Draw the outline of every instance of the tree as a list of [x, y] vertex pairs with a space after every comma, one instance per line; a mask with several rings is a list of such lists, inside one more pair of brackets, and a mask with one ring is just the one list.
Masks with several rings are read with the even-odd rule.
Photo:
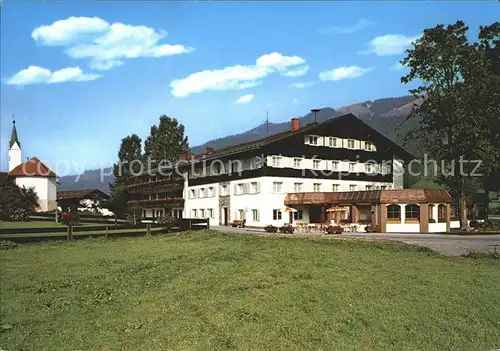
[[142, 149], [142, 141], [137, 135], [133, 134], [122, 139], [118, 155], [118, 163], [114, 164], [113, 172], [115, 177], [113, 184], [110, 184], [110, 199], [107, 203], [107, 208], [112, 211], [116, 217], [124, 218], [128, 210], [127, 204], [128, 198], [128, 191], [127, 186], [133, 182], [133, 177], [138, 174], [143, 166]]
[[145, 142], [145, 156], [151, 158], [151, 164], [153, 167], [158, 165], [163, 160], [170, 162], [174, 162], [178, 160], [182, 154], [189, 151], [189, 145], [187, 136], [184, 136], [184, 126], [178, 123], [177, 119], [162, 115], [158, 126], [153, 125], [150, 130], [150, 134]]
[[491, 126], [494, 118], [498, 119], [500, 114], [492, 115], [498, 108], [497, 90], [499, 86], [498, 81], [490, 77], [488, 71], [492, 64], [491, 53], [487, 54], [487, 48], [491, 48], [493, 34], [498, 26], [482, 31], [485, 38], [476, 43], [469, 43], [466, 35], [468, 28], [463, 22], [459, 21], [452, 25], [439, 25], [434, 28], [424, 30], [423, 35], [413, 43], [413, 48], [406, 50], [407, 55], [400, 63], [409, 68], [409, 73], [401, 79], [402, 83], [419, 82], [419, 87], [409, 90], [412, 94], [423, 99], [421, 104], [411, 112], [409, 118], [419, 116], [421, 125], [407, 133], [406, 140], [421, 138], [431, 156], [443, 163], [437, 180], [448, 187], [454, 197], [458, 199], [461, 227], [467, 230], [466, 203], [467, 191], [474, 179], [472, 174], [477, 164], [470, 162], [465, 163], [460, 160], [482, 160], [480, 171], [488, 173], [497, 166], [499, 150]]
[[118, 163], [114, 165], [113, 171], [115, 178], [115, 183], [130, 184], [133, 176], [138, 174], [141, 170], [142, 158], [142, 139], [135, 134], [133, 134], [122, 139], [118, 155]]
[[0, 174], [0, 218], [4, 220], [28, 220], [30, 215], [35, 212], [39, 205], [38, 204], [39, 199], [37, 194], [33, 188], [20, 187], [16, 185], [13, 179], [6, 174]]

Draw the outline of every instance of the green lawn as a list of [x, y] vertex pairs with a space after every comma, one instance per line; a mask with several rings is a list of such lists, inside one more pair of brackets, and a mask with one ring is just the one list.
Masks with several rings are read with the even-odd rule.
[[62, 226], [62, 224], [60, 223], [56, 223], [52, 221], [31, 221], [27, 222], [9, 221], [1, 221], [0, 219], [0, 228], [34, 228], [55, 227]]
[[[44, 237], [48, 236], [53, 237], [67, 236], [66, 232], [52, 232], [50, 233], [39, 233], [17, 234], [0, 234], [0, 240], [8, 240], [13, 238], [17, 238], [34, 237], [32, 238], [40, 237]], [[130, 233], [135, 232], [142, 233], [146, 234], [146, 228], [134, 229], [113, 229], [114, 227], [110, 225], [107, 234], [120, 233]], [[106, 235], [106, 230], [91, 230], [93, 231], [77, 232], [78, 231], [73, 232], [73, 237], [82, 236], [87, 236], [93, 234], [102, 235]], [[151, 234], [163, 230], [163, 228], [151, 228]]]
[[290, 238], [227, 235], [213, 232], [196, 232], [185, 235], [113, 239], [92, 239], [73, 242], [29, 244], [0, 252], [2, 297], [0, 347], [5, 350], [188, 350], [231, 349], [254, 350], [262, 349], [385, 350], [492, 350], [500, 347], [500, 260], [492, 258], [448, 258], [420, 249], [393, 244], [337, 239]]

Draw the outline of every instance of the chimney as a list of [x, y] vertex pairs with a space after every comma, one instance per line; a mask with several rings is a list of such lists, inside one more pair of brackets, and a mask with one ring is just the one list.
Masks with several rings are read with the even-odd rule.
[[294, 132], [300, 129], [300, 120], [297, 118], [292, 118], [291, 121], [291, 131]]

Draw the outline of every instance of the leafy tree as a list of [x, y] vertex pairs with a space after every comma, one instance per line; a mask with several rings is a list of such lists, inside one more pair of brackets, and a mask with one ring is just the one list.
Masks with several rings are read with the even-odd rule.
[[423, 98], [422, 103], [410, 114], [409, 118], [419, 116], [421, 125], [407, 133], [406, 140], [421, 138], [431, 156], [438, 161], [443, 161], [438, 181], [446, 185], [459, 202], [459, 211], [462, 229], [468, 228], [466, 214], [466, 199], [467, 191], [473, 181], [474, 162], [462, 163], [462, 172], [460, 168], [460, 160], [482, 160], [480, 171], [488, 174], [498, 166], [498, 135], [490, 125], [499, 119], [498, 108], [498, 91], [500, 84], [495, 75], [490, 75], [495, 59], [491, 52], [498, 36], [498, 23], [482, 29], [478, 43], [469, 43], [466, 35], [468, 28], [463, 22], [459, 21], [452, 25], [439, 25], [434, 28], [424, 30], [423, 35], [413, 43], [413, 48], [406, 51], [407, 56], [400, 62], [411, 70], [400, 80], [404, 83], [417, 82], [421, 85], [409, 91], [414, 95]]
[[13, 179], [6, 174], [0, 174], [0, 218], [6, 220], [28, 220], [30, 215], [33, 214], [38, 207], [38, 203], [39, 199], [37, 194], [33, 188], [20, 187], [16, 185]]
[[142, 141], [137, 135], [133, 134], [122, 139], [118, 155], [118, 162], [114, 166], [113, 171], [115, 178], [113, 184], [110, 184], [110, 199], [107, 203], [107, 208], [114, 212], [116, 217], [124, 218], [128, 210], [127, 204], [128, 196], [127, 186], [133, 182], [133, 176], [139, 173], [143, 164], [142, 153]]
[[132, 179], [133, 175], [137, 175], [141, 171], [142, 157], [142, 139], [135, 134], [133, 134], [122, 139], [118, 155], [118, 163], [114, 165], [113, 171], [115, 178], [115, 183], [129, 184]]
[[153, 125], [150, 130], [150, 134], [145, 142], [145, 156], [151, 158], [151, 164], [153, 167], [158, 165], [162, 160], [166, 160], [170, 162], [175, 162], [184, 153], [189, 152], [189, 145], [187, 136], [184, 135], [184, 126], [178, 122], [176, 118], [171, 118], [165, 115], [162, 115], [158, 126]]

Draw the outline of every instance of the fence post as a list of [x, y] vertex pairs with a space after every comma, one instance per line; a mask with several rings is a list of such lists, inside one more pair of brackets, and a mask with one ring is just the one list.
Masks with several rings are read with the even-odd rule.
[[148, 223], [147, 222], [146, 233], [147, 236], [151, 235], [151, 225], [152, 224]]
[[207, 227], [206, 225], [208, 231], [210, 228], [210, 221], [208, 217], [207, 220]]
[[193, 229], [192, 228], [192, 220], [191, 219], [187, 220], [189, 221], [189, 230]]
[[68, 225], [67, 228], [67, 241], [72, 240], [73, 236], [73, 227], [72, 225]]
[[106, 229], [105, 236], [106, 240], [108, 237], [108, 225], [106, 225]]

